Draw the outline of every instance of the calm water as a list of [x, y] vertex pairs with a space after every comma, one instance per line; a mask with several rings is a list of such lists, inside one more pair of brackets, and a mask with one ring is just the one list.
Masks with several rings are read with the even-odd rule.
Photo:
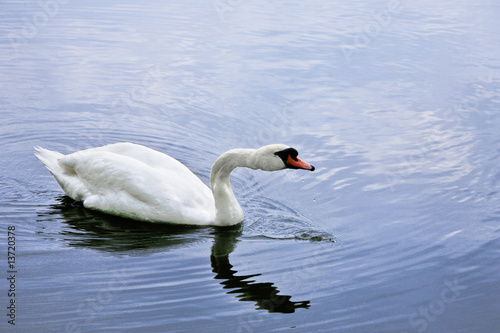
[[[2, 230], [1, 332], [500, 332], [500, 135], [500, 64], [499, 5], [493, 1], [292, 1], [281, 2], [229, 0], [167, 2], [101, 1], [2, 1], [0, 31], [0, 144], [0, 211]], [[33, 154], [35, 144], [64, 153], [120, 141], [130, 141], [158, 149], [179, 159], [207, 183], [212, 162], [223, 152], [234, 147], [258, 147], [271, 143], [286, 143], [298, 149], [302, 158], [316, 166], [317, 172], [287, 171], [272, 173], [236, 169], [232, 177], [233, 188], [246, 214], [243, 225], [230, 229], [178, 227], [138, 223], [75, 208]], [[7, 323], [9, 276], [6, 258], [8, 225], [16, 227], [15, 327]]]

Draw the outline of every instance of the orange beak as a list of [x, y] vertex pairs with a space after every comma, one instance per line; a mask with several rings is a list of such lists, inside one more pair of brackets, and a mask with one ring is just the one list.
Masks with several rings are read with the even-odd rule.
[[300, 169], [303, 169], [313, 171], [315, 170], [315, 167], [303, 161], [298, 158], [294, 159], [290, 156], [288, 156], [287, 163], [293, 167]]

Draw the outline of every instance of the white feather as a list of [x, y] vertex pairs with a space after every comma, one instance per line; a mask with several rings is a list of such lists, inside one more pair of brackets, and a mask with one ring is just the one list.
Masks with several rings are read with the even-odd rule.
[[225, 153], [215, 162], [211, 176], [212, 190], [208, 187], [186, 167], [174, 158], [144, 146], [130, 143], [118, 143], [102, 147], [83, 150], [67, 155], [37, 147], [35, 156], [47, 167], [67, 195], [75, 200], [83, 200], [84, 207], [116, 215], [139, 220], [198, 225], [232, 225], [242, 221], [243, 213], [232, 191], [229, 181], [229, 175], [235, 167], [243, 166], [271, 171], [285, 169], [285, 164], [274, 152], [288, 148], [283, 145], [270, 145], [257, 150], [249, 149], [236, 149]]

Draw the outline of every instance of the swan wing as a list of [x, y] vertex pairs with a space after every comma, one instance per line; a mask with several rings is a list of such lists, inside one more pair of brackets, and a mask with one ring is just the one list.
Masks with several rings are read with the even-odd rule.
[[67, 195], [77, 200], [83, 200], [85, 207], [124, 217], [155, 222], [167, 222], [185, 224], [210, 224], [215, 215], [215, 206], [212, 193], [206, 185], [185, 166], [173, 158], [152, 149], [129, 143], [121, 143], [85, 150], [60, 157], [57, 162], [59, 174], [52, 172]]

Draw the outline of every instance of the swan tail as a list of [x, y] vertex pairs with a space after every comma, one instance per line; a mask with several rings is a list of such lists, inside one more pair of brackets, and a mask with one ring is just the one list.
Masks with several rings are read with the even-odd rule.
[[59, 161], [66, 156], [60, 153], [39, 147], [35, 147], [35, 155], [40, 162], [47, 168], [54, 177], [60, 186], [67, 195], [75, 200], [79, 200], [82, 197], [81, 190], [82, 185], [76, 173], [73, 169], [66, 166]]
[[35, 156], [54, 176], [57, 174], [62, 172], [62, 168], [59, 162], [60, 157], [61, 158], [65, 156], [59, 152], [51, 151], [37, 146], [34, 147], [35, 151]]

